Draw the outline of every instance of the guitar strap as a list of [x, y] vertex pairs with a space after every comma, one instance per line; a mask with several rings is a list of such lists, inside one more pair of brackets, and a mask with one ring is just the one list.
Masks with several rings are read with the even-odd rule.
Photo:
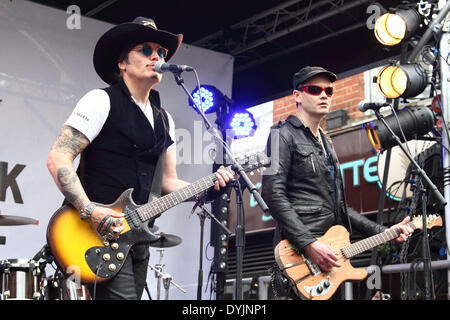
[[161, 196], [162, 186], [162, 179], [164, 168], [165, 155], [165, 151], [160, 154], [160, 155], [157, 162], [154, 173], [151, 187], [149, 195], [149, 202], [153, 201]]
[[[166, 151], [163, 151], [159, 156], [155, 169], [150, 190], [148, 202], [150, 202], [160, 197], [162, 189], [162, 179], [164, 170], [164, 166]], [[156, 125], [156, 120], [160, 115], [163, 119], [163, 123], [165, 127], [167, 126], [166, 130], [169, 130], [168, 126], [169, 124], [165, 112], [156, 107], [155, 107], [154, 103], [160, 105], [159, 99], [155, 102], [151, 102], [152, 109], [153, 113], [154, 122]]]

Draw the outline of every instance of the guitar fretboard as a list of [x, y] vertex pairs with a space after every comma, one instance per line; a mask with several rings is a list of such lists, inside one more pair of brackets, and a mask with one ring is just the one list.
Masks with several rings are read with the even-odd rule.
[[[217, 179], [214, 172], [211, 174], [202, 178], [197, 181], [182, 188], [157, 199], [139, 207], [136, 210], [142, 222], [149, 220], [156, 217], [162, 213], [175, 206], [197, 195], [206, 190], [214, 185], [214, 183]], [[233, 173], [230, 167], [228, 167], [224, 169], [226, 170], [233, 174]]]
[[[378, 234], [352, 244], [342, 248], [342, 252], [347, 259], [351, 258], [361, 253], [377, 246], [383, 243], [387, 242], [396, 238], [401, 234], [400, 228], [396, 228], [392, 229], [389, 229], [384, 232]], [[416, 227], [413, 222], [408, 222], [410, 223], [406, 224], [414, 230]]]

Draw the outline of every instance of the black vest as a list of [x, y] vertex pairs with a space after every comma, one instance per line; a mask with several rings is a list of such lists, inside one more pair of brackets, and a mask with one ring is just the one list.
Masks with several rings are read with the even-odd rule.
[[125, 189], [134, 188], [133, 199], [137, 204], [143, 204], [147, 202], [157, 160], [162, 151], [173, 143], [168, 132], [169, 128], [167, 114], [161, 107], [158, 92], [151, 90], [149, 98], [153, 110], [154, 120], [154, 127], [153, 129], [146, 116], [133, 100], [123, 80], [119, 80], [118, 83], [104, 89], [110, 97], [110, 111], [107, 119], [101, 131], [82, 153], [79, 167], [77, 171], [85, 191], [91, 201], [107, 204], [113, 203]]

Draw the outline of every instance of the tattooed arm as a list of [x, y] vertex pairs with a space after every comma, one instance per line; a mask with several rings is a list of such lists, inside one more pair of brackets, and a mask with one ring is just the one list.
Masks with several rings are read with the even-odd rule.
[[75, 171], [73, 164], [74, 159], [88, 146], [89, 141], [84, 134], [69, 126], [64, 125], [59, 136], [53, 145], [49, 154], [47, 162], [47, 166], [57, 186], [69, 202], [78, 210], [79, 210], [85, 206], [90, 202], [87, 196]]
[[[73, 165], [74, 160], [90, 143], [88, 138], [81, 132], [69, 126], [64, 125], [59, 136], [53, 145], [48, 156], [47, 166], [57, 186], [69, 202], [79, 211], [91, 202], [85, 192], [83, 188]], [[106, 216], [111, 216], [117, 218], [122, 218], [123, 214], [105, 207], [97, 206], [92, 213], [90, 224], [95, 231], [102, 220]], [[123, 223], [116, 231], [121, 232], [125, 227]], [[112, 225], [110, 231], [113, 231], [114, 227]]]

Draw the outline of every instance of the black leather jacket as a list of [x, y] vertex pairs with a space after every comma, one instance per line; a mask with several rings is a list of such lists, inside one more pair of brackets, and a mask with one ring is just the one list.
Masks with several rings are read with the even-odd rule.
[[[346, 204], [342, 178], [339, 167], [339, 163], [331, 142], [324, 133], [320, 130], [321, 137], [328, 152], [325, 152], [320, 143], [308, 128], [295, 116], [289, 116], [284, 122], [272, 127], [267, 146], [267, 153], [271, 160], [271, 168], [264, 173], [262, 181], [262, 196], [268, 206], [277, 226], [274, 240], [275, 244], [282, 239], [287, 239], [300, 250], [320, 237], [332, 226], [338, 224], [344, 225], [350, 233], [353, 227], [362, 233], [369, 236], [384, 231], [385, 227], [374, 222], [357, 212]], [[336, 179], [331, 178], [334, 170]]]

